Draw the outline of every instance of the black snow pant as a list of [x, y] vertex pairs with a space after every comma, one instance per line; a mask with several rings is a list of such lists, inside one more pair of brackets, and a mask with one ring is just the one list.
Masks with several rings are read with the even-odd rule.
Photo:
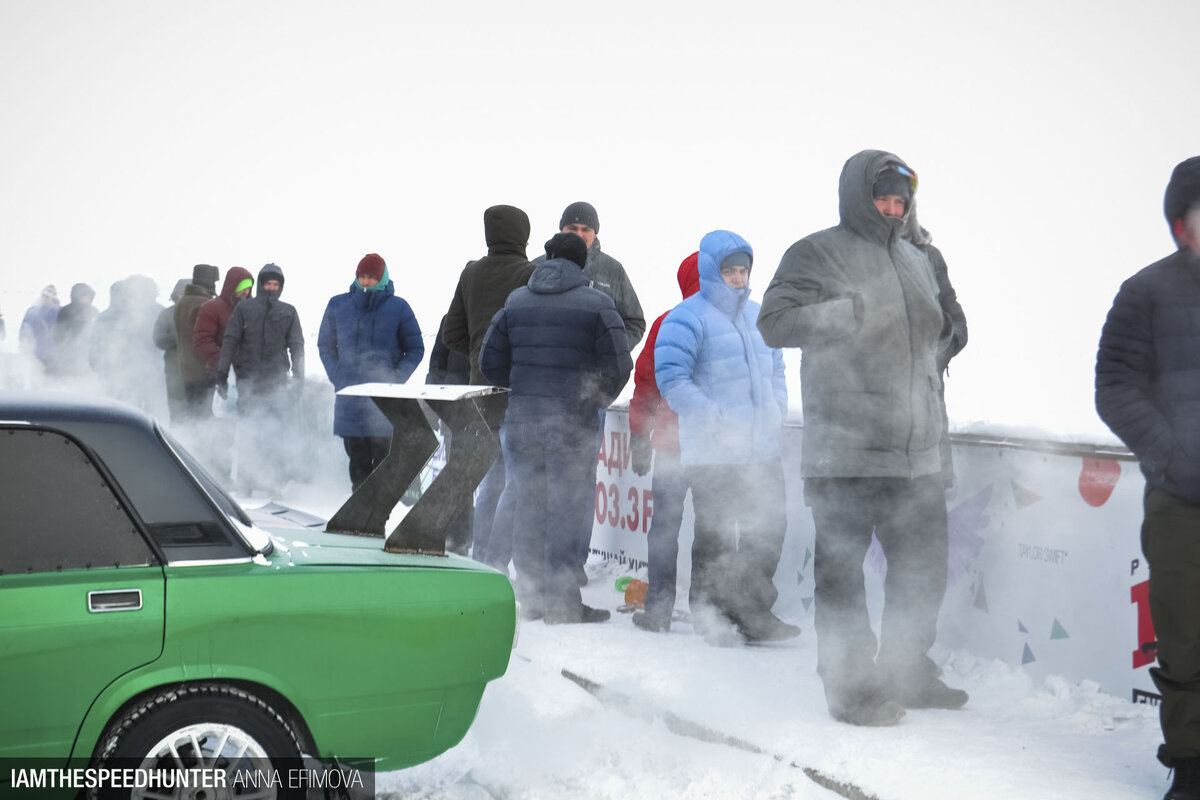
[[732, 465], [702, 465], [685, 467], [686, 481], [691, 486], [694, 515], [694, 532], [689, 606], [693, 614], [705, 607], [715, 610], [735, 624], [752, 626], [769, 615], [778, 595], [773, 579], [780, 557], [786, 532], [786, 494], [781, 460]]
[[1149, 604], [1157, 641], [1157, 665], [1149, 671], [1162, 697], [1160, 719], [1164, 739], [1157, 756], [1165, 766], [1174, 767], [1179, 760], [1200, 757], [1200, 614], [1196, 613], [1200, 606], [1200, 507], [1161, 489], [1148, 488], [1144, 497], [1144, 519], [1141, 532], [1142, 549], [1149, 566]]
[[189, 418], [195, 420], [208, 420], [213, 418], [213, 412], [212, 408], [215, 389], [215, 381], [210, 380], [199, 382], [185, 382], [183, 385], [186, 413]]
[[350, 459], [349, 472], [353, 491], [357, 489], [390, 452], [391, 439], [387, 437], [354, 437], [346, 436], [344, 440], [344, 447]]
[[573, 613], [582, 606], [582, 598], [575, 571], [579, 549], [579, 532], [582, 522], [594, 515], [596, 458], [594, 426], [580, 425], [577, 420], [548, 416], [536, 421], [506, 421], [503, 451], [506, 473], [510, 479], [503, 502], [512, 502], [513, 554], [517, 570], [519, 599], [525, 607], [551, 615]]
[[646, 612], [654, 617], [669, 621], [673, 613], [677, 594], [677, 567], [680, 533], [686, 498], [689, 486], [678, 455], [659, 451], [655, 454], [652, 476], [652, 516], [647, 538], [648, 560], [648, 588], [644, 603]]
[[[818, 639], [818, 670], [831, 708], [888, 692], [888, 686], [918, 689], [937, 675], [937, 667], [926, 654], [935, 642], [937, 619], [947, 584], [948, 556], [948, 526], [943, 477], [938, 473], [917, 478], [807, 478], [804, 495], [812, 510], [816, 534], [814, 569], [815, 587], [815, 627]], [[880, 640], [878, 644], [870, 624], [865, 596], [864, 561], [874, 533], [887, 559]]]

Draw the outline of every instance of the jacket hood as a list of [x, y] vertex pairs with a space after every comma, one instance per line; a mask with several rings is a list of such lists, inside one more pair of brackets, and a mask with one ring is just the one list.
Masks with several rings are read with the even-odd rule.
[[933, 242], [931, 234], [919, 224], [917, 214], [915, 196], [909, 202], [905, 217], [905, 221], [902, 231], [903, 238], [920, 248]]
[[886, 218], [874, 205], [872, 188], [878, 176], [890, 166], [898, 165], [911, 169], [901, 158], [889, 152], [877, 150], [864, 150], [849, 158], [843, 168], [839, 181], [839, 212], [841, 224], [855, 233], [873, 242], [886, 245], [893, 233], [901, 231], [911, 213], [914, 200], [909, 201], [904, 218]]
[[177, 281], [170, 295], [170, 298], [173, 303], [177, 303], [184, 295], [187, 286], [191, 283], [191, 279], [184, 278]]
[[527, 285], [530, 291], [539, 294], [552, 294], [561, 293], [580, 286], [587, 286], [589, 282], [582, 269], [575, 263], [566, 259], [556, 258], [546, 260], [539, 264], [530, 277]]
[[489, 255], [506, 254], [517, 254], [524, 257], [530, 234], [530, 222], [525, 212], [518, 208], [506, 205], [497, 205], [486, 209], [484, 213], [485, 239], [488, 249]]
[[732, 316], [738, 312], [744, 305], [750, 294], [749, 281], [744, 289], [735, 290], [726, 284], [720, 274], [720, 265], [723, 259], [735, 252], [744, 252], [750, 255], [752, 268], [753, 252], [748, 242], [736, 233], [724, 230], [716, 230], [705, 235], [701, 241], [698, 253], [698, 272], [700, 292], [713, 306]]
[[233, 304], [237, 290], [237, 285], [247, 278], [253, 280], [253, 276], [246, 268], [234, 266], [229, 269], [226, 274], [219, 297], [231, 305]]
[[682, 295], [685, 299], [697, 293], [700, 289], [700, 283], [698, 271], [698, 252], [694, 252], [682, 261], [677, 272], [677, 276]]
[[132, 275], [122, 283], [121, 295], [123, 302], [130, 306], [143, 307], [154, 303], [158, 293], [158, 287], [152, 279], [144, 275]]
[[[396, 295], [396, 284], [389, 279], [385, 284], [382, 280], [369, 289], [364, 289], [358, 281], [350, 284], [350, 299], [357, 308], [376, 308], [382, 303], [388, 301], [388, 297]], [[384, 275], [385, 279], [389, 277]]]
[[73, 303], [80, 302], [86, 297], [89, 301], [95, 299], [95, 291], [87, 283], [75, 283], [70, 290], [70, 301]]
[[[281, 295], [284, 285], [284, 276], [282, 270], [278, 266], [273, 263], [268, 263], [260, 269], [256, 283], [255, 295], [259, 297], [269, 296], [276, 298]], [[266, 281], [271, 279], [278, 280], [280, 285], [279, 290], [274, 292], [265, 292], [262, 287]]]

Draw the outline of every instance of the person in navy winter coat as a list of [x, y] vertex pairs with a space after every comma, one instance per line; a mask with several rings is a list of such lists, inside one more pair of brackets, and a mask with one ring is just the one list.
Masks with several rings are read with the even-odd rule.
[[515, 290], [491, 322], [480, 352], [479, 367], [488, 381], [511, 390], [504, 425], [503, 454], [509, 482], [505, 492], [514, 492], [514, 553], [524, 613], [531, 617], [544, 616], [546, 623], [599, 622], [609, 618], [609, 612], [583, 605], [575, 570], [579, 526], [594, 512], [595, 438], [597, 412], [615, 399], [627, 381], [633, 366], [624, 325], [610, 297], [590, 287], [583, 271], [587, 257], [586, 245], [577, 235], [559, 233], [546, 243], [547, 259], [534, 270], [526, 287]]
[[[419, 325], [408, 303], [396, 294], [384, 260], [378, 254], [368, 254], [358, 264], [355, 281], [348, 292], [331, 298], [324, 313], [318, 336], [318, 350], [327, 374], [336, 391], [348, 386], [368, 382], [405, 383], [423, 359], [424, 346]], [[349, 471], [352, 485], [355, 490], [386, 456], [390, 448], [391, 425], [369, 397], [338, 396], [335, 400], [334, 433], [342, 438], [350, 460]]]
[[749, 300], [749, 278], [754, 255], [749, 244], [735, 233], [719, 230], [702, 237], [697, 264], [701, 290], [677, 305], [660, 325], [654, 351], [655, 377], [660, 393], [678, 417], [681, 460], [692, 491], [695, 515], [690, 604], [694, 626], [711, 644], [729, 645], [743, 638], [753, 641], [776, 640], [798, 635], [800, 629], [779, 619], [770, 611], [779, 594], [773, 582], [786, 531], [785, 490], [779, 442], [788, 402], [781, 351], [767, 347], [756, 327], [759, 305]]

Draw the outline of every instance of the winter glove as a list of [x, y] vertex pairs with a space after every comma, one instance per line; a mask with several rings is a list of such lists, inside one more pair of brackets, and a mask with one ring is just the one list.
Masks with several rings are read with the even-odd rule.
[[631, 437], [631, 456], [633, 471], [640, 476], [645, 476], [650, 472], [653, 452], [649, 436], [634, 434]]

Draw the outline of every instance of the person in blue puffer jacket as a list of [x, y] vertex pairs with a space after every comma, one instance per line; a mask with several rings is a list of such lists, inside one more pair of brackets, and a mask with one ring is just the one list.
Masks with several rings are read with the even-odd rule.
[[[368, 254], [359, 262], [355, 281], [348, 292], [331, 298], [324, 313], [318, 335], [318, 350], [327, 374], [336, 391], [348, 386], [368, 382], [405, 383], [422, 361], [424, 346], [419, 325], [408, 302], [396, 295], [384, 259], [376, 254]], [[339, 396], [335, 400], [334, 433], [342, 438], [350, 460], [349, 471], [352, 485], [355, 490], [386, 456], [390, 448], [391, 425], [369, 397]]]
[[678, 304], [662, 322], [654, 348], [655, 378], [661, 394], [678, 417], [681, 461], [692, 489], [695, 517], [690, 604], [694, 628], [712, 644], [727, 645], [745, 639], [753, 641], [776, 640], [799, 635], [799, 628], [782, 621], [770, 611], [778, 595], [773, 580], [786, 532], [785, 488], [779, 446], [782, 423], [788, 409], [782, 352], [767, 347], [756, 327], [759, 305], [749, 300], [753, 252], [746, 240], [731, 231], [717, 230], [702, 237], [698, 259], [700, 291]]

